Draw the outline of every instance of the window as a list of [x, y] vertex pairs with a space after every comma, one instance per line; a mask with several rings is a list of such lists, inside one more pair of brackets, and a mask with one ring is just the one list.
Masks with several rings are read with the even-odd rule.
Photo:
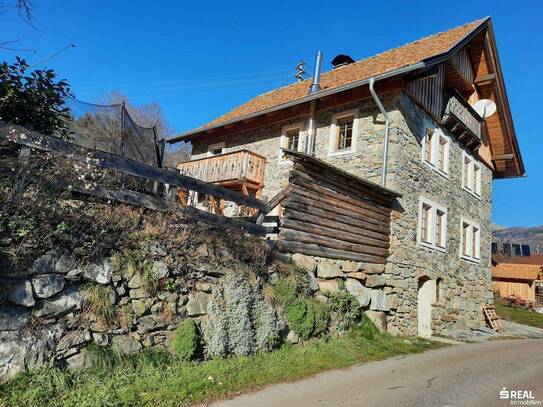
[[472, 261], [478, 262], [480, 258], [480, 227], [476, 224], [470, 220], [462, 219], [461, 222], [461, 258]]
[[446, 209], [430, 201], [421, 198], [419, 219], [418, 238], [418, 242], [422, 245], [426, 247], [442, 251], [445, 251], [446, 247], [446, 236], [447, 216]]
[[344, 112], [337, 114], [332, 117], [332, 122], [329, 143], [329, 156], [348, 154], [355, 152], [358, 117], [358, 110], [352, 110], [350, 111]]
[[512, 251], [513, 256], [521, 256], [522, 254], [521, 249], [521, 245], [519, 244], [512, 244]]
[[223, 142], [219, 143], [213, 144], [208, 147], [207, 157], [208, 155], [208, 157], [217, 155], [222, 154], [225, 147], [225, 142]]
[[481, 194], [481, 166], [475, 162], [475, 159], [464, 152], [463, 160], [462, 173], [462, 186], [466, 191], [475, 196], [479, 198]]
[[290, 161], [285, 156], [282, 151], [282, 149], [289, 149], [297, 151], [301, 151], [301, 134], [303, 126], [301, 122], [287, 126], [283, 127], [281, 135], [280, 143], [279, 160], [280, 163], [289, 163]]
[[351, 149], [352, 145], [353, 129], [354, 119], [353, 115], [348, 117], [339, 119], [337, 123], [336, 151]]
[[523, 245], [521, 246], [522, 250], [522, 256], [529, 256], [531, 255], [530, 246], [528, 245]]
[[496, 242], [492, 242], [491, 245], [491, 253], [494, 254], [498, 254], [499, 252], [498, 243]]
[[423, 142], [423, 161], [434, 170], [442, 175], [447, 176], [449, 171], [449, 149], [450, 141], [439, 128], [433, 128], [428, 124], [425, 128], [425, 132]]

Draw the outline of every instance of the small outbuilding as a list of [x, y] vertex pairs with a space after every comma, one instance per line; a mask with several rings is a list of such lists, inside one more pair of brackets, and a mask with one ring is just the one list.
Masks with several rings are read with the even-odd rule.
[[493, 260], [492, 277], [492, 286], [493, 290], [499, 297], [503, 298], [508, 297], [513, 295], [523, 300], [531, 302], [539, 306], [543, 306], [543, 287], [542, 283], [543, 275], [543, 266], [535, 264], [505, 263], [498, 263]]

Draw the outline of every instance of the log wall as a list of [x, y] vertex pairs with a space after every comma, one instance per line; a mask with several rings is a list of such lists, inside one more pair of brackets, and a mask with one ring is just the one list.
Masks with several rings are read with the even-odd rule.
[[390, 242], [390, 226], [391, 206], [396, 196], [393, 192], [344, 172], [321, 161], [301, 153], [288, 152], [289, 157], [293, 160], [294, 164], [289, 176], [290, 192], [288, 196], [283, 202], [283, 211], [277, 245], [282, 251], [335, 259], [359, 261], [369, 263], [386, 264]]

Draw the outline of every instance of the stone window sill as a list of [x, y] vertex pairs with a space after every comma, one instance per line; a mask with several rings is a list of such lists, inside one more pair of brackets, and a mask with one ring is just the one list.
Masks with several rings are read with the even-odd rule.
[[331, 152], [329, 152], [328, 156], [329, 158], [332, 157], [348, 155], [354, 154], [354, 150], [353, 149], [349, 149], [347, 150], [343, 150]]
[[446, 247], [444, 247], [438, 246], [430, 242], [420, 241], [419, 244], [420, 245], [425, 248], [435, 251], [445, 254], [446, 252]]
[[462, 189], [469, 194], [479, 200], [481, 200], [481, 195], [476, 193], [472, 190], [467, 188], [468, 187], [463, 186]]
[[464, 260], [472, 263], [479, 264], [480, 262], [480, 258], [476, 258], [469, 256], [465, 255], [461, 255], [460, 258]]
[[448, 180], [449, 180], [449, 173], [443, 171], [434, 166], [433, 164], [425, 160], [423, 160], [424, 164], [430, 169], [444, 178]]

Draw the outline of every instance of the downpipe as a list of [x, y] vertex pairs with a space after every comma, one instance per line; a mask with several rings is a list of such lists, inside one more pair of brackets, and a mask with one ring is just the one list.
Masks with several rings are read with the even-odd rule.
[[383, 159], [381, 181], [381, 187], [386, 187], [386, 178], [388, 162], [388, 155], [389, 133], [389, 118], [377, 94], [374, 89], [374, 79], [373, 77], [369, 79], [369, 89], [372, 96], [380, 111], [383, 115], [385, 119], [385, 132], [383, 154]]

